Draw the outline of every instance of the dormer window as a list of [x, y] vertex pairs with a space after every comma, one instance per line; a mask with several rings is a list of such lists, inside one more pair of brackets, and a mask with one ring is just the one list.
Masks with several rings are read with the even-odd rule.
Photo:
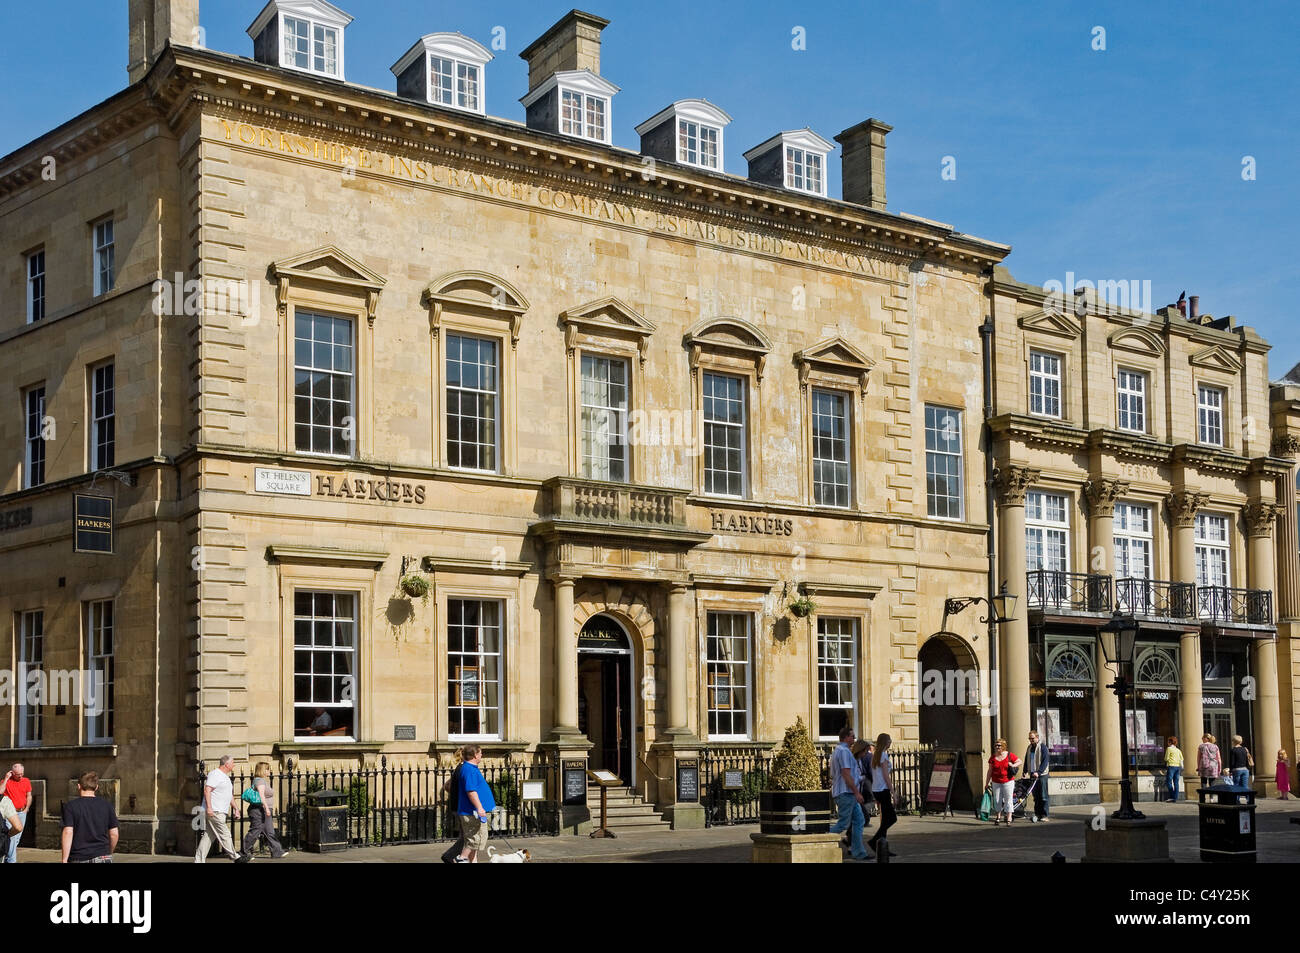
[[723, 129], [732, 120], [725, 112], [705, 100], [695, 99], [677, 101], [636, 128], [641, 140], [643, 154], [668, 161], [673, 161], [712, 171], [723, 171]]
[[786, 187], [819, 195], [825, 194], [823, 171], [823, 155], [787, 145], [786, 150]]
[[344, 30], [353, 18], [325, 0], [271, 0], [247, 31], [254, 41], [254, 57], [256, 61], [340, 80], [344, 79]]
[[823, 197], [827, 195], [825, 170], [826, 158], [833, 149], [834, 145], [808, 129], [780, 133], [745, 154], [750, 166], [750, 180]]
[[402, 97], [481, 114], [485, 113], [485, 64], [494, 57], [488, 50], [470, 38], [458, 33], [437, 33], [423, 36], [391, 69], [397, 75], [398, 94]]
[[587, 69], [555, 72], [521, 100], [527, 111], [528, 126], [607, 144], [611, 143], [611, 100], [618, 87]]

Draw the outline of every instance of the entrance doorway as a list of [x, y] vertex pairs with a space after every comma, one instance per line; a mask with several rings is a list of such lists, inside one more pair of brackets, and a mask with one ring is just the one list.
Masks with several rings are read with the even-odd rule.
[[633, 718], [636, 696], [634, 689], [631, 646], [627, 634], [613, 618], [597, 614], [586, 622], [578, 637], [579, 728], [592, 743], [589, 759], [592, 768], [611, 771], [630, 787], [635, 785], [635, 767], [633, 755]]

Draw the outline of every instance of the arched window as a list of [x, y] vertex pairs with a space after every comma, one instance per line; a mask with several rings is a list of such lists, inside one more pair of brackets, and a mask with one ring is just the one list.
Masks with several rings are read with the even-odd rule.
[[1174, 685], [1178, 685], [1178, 673], [1177, 666], [1169, 653], [1161, 649], [1151, 648], [1142, 654], [1138, 660], [1136, 670], [1136, 682], [1141, 683], [1150, 683]]
[[1056, 648], [1049, 658], [1046, 678], [1050, 681], [1078, 681], [1095, 682], [1095, 676], [1091, 659], [1077, 647], [1072, 645], [1063, 645]]

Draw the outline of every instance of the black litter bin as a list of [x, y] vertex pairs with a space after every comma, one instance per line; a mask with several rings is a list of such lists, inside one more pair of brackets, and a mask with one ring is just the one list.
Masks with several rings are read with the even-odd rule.
[[322, 790], [306, 794], [306, 827], [304, 849], [313, 852], [324, 852], [347, 848], [348, 812], [347, 795], [337, 790]]
[[1255, 794], [1253, 788], [1222, 785], [1199, 789], [1199, 806], [1200, 852], [1202, 861], [1225, 863], [1256, 863]]

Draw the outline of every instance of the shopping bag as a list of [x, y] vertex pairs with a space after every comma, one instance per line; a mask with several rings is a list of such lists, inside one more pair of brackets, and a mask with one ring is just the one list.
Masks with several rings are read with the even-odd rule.
[[989, 820], [992, 811], [993, 803], [991, 792], [986, 789], [983, 794], [976, 815], [978, 820], [985, 821]]

